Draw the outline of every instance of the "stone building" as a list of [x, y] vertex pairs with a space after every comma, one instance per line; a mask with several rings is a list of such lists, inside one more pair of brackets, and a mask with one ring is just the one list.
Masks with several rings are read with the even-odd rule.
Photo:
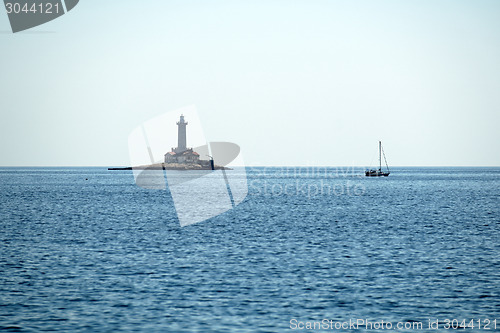
[[172, 151], [165, 154], [164, 157], [164, 163], [200, 163], [199, 159], [200, 155], [191, 148], [187, 148], [187, 142], [186, 127], [188, 124], [185, 120], [183, 115], [180, 115], [180, 120], [177, 124], [178, 128], [178, 145], [176, 148], [172, 148]]

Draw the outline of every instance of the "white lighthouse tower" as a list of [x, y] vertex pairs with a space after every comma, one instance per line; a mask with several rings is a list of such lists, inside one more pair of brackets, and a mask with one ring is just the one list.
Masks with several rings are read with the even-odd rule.
[[165, 154], [164, 159], [165, 163], [188, 163], [192, 164], [194, 163], [199, 164], [199, 154], [191, 148], [187, 148], [187, 140], [186, 127], [188, 123], [185, 120], [183, 115], [180, 116], [180, 121], [176, 123], [178, 127], [178, 145], [176, 148], [172, 148], [172, 151]]
[[184, 117], [182, 114], [180, 117], [180, 121], [176, 123], [178, 127], [178, 146], [174, 150], [175, 153], [181, 153], [187, 150], [186, 133], [186, 127], [188, 123], [189, 122], [185, 122]]

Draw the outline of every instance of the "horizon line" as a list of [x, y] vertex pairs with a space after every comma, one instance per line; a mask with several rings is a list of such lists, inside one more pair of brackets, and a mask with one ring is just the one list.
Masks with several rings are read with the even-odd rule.
[[[121, 168], [128, 167], [130, 166], [102, 165], [0, 165], [0, 168], [117, 168], [115, 167]], [[359, 165], [235, 165], [231, 167], [256, 167], [263, 168], [267, 167], [280, 168], [286, 167], [287, 168], [296, 168], [294, 167], [306, 168], [310, 167], [317, 168], [336, 168], [340, 167], [345, 168], [368, 168], [367, 166]], [[420, 167], [424, 168], [441, 167], [455, 167], [459, 168], [464, 167], [475, 168], [473, 167], [481, 168], [485, 168], [489, 167], [496, 168], [500, 168], [500, 165], [396, 165], [389, 168]]]

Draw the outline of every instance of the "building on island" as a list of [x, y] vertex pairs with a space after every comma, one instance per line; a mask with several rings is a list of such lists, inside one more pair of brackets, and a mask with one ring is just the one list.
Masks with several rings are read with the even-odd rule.
[[177, 124], [178, 128], [178, 145], [176, 148], [172, 148], [172, 150], [164, 155], [164, 162], [167, 163], [200, 164], [199, 157], [200, 159], [200, 155], [191, 148], [187, 148], [186, 131], [186, 127], [188, 124], [184, 119], [184, 115], [180, 115], [180, 120]]
[[165, 163], [198, 163], [199, 161], [199, 154], [195, 152], [191, 148], [181, 153], [175, 153], [174, 151], [168, 152], [165, 156]]

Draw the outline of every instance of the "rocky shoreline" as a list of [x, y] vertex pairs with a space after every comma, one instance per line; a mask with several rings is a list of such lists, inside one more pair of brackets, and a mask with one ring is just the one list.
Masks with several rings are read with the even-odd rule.
[[[189, 170], [211, 170], [211, 167], [195, 163], [157, 163], [149, 165], [144, 165], [132, 167], [111, 167], [107, 169], [113, 171], [128, 170], [182, 170], [180, 171]], [[230, 170], [232, 169], [223, 166], [215, 165], [215, 170]]]

